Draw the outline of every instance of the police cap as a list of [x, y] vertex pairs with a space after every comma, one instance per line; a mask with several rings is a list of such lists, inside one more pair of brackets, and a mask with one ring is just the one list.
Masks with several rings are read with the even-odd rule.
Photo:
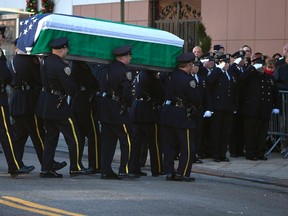
[[239, 50], [241, 51], [238, 51], [231, 55], [231, 57], [235, 58], [233, 59], [240, 58], [238, 57], [244, 58], [245, 55], [245, 51]]
[[219, 51], [222, 47], [224, 50], [224, 46], [220, 45], [221, 44], [217, 44], [213, 46], [213, 49]]
[[195, 59], [195, 55], [192, 53], [183, 53], [185, 54], [180, 54], [182, 55], [178, 56], [176, 60], [178, 61], [176, 62], [182, 63], [186, 63], [193, 62]]
[[195, 56], [194, 63], [193, 62], [194, 66], [200, 66], [200, 58], [196, 57]]
[[132, 51], [132, 46], [128, 45], [127, 45], [125, 46], [118, 47], [113, 50], [113, 55], [117, 56], [121, 56], [132, 55], [131, 49]]
[[263, 64], [264, 66], [266, 58], [266, 57], [262, 55], [262, 56], [256, 58], [252, 60], [253, 64]]
[[68, 47], [68, 38], [66, 37], [60, 37], [62, 38], [58, 38], [53, 40], [49, 43], [49, 46], [53, 49], [60, 49]]
[[5, 34], [6, 26], [0, 26], [0, 34], [2, 34], [3, 38], [5, 38]]
[[201, 56], [201, 59], [205, 60], [203, 59], [208, 59], [210, 61], [214, 61], [215, 57], [215, 53], [211, 52], [210, 52], [208, 53], [207, 53]]
[[230, 61], [231, 54], [225, 53], [227, 54], [222, 53], [218, 53], [220, 54], [216, 55], [217, 60], [219, 60], [219, 62], [223, 61], [227, 63], [231, 62]]

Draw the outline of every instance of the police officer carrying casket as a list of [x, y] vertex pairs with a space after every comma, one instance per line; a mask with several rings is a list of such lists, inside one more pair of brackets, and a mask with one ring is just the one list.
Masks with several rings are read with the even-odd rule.
[[41, 61], [41, 76], [43, 88], [43, 94], [40, 95], [38, 104], [41, 105], [36, 108], [42, 111], [41, 115], [44, 120], [44, 125], [47, 132], [45, 138], [43, 158], [41, 177], [46, 178], [62, 178], [62, 174], [59, 174], [52, 169], [53, 162], [60, 132], [63, 134], [68, 146], [70, 161], [70, 176], [85, 175], [91, 173], [92, 169], [85, 169], [81, 163], [79, 152], [79, 145], [77, 135], [77, 131], [71, 116], [70, 108], [67, 101], [67, 95], [74, 96], [77, 91], [77, 85], [71, 76], [71, 69], [68, 64], [63, 61], [63, 59], [66, 55], [68, 51], [68, 39], [65, 37], [54, 39], [49, 45], [52, 49], [52, 53]]
[[[127, 67], [132, 57], [131, 47], [130, 45], [118, 47], [112, 51], [115, 59], [108, 67], [106, 75], [106, 79], [101, 80], [100, 86], [101, 86], [102, 97], [100, 101], [100, 110], [99, 119], [101, 123], [102, 156], [101, 179], [111, 179], [132, 178], [136, 177], [136, 175], [129, 173], [129, 162], [131, 155], [132, 146], [131, 137], [132, 126], [129, 120], [129, 109], [132, 104], [132, 74]], [[119, 171], [118, 176], [111, 168], [118, 138], [120, 142], [121, 156]]]
[[[11, 128], [9, 112], [8, 105], [8, 97], [6, 91], [6, 85], [11, 84], [12, 78], [11, 74], [7, 66], [6, 62], [6, 58], [1, 48], [0, 49], [0, 107], [1, 111], [0, 118], [0, 140], [6, 159], [8, 166], [8, 171], [12, 176], [16, 176], [22, 174], [26, 174], [32, 171], [36, 167], [32, 166], [24, 166], [23, 162], [18, 158], [17, 148], [15, 148], [14, 137]], [[0, 27], [0, 47], [5, 39], [4, 32], [5, 34], [6, 27]]]
[[[201, 96], [196, 87], [196, 82], [190, 75], [193, 63], [195, 57], [193, 53], [181, 54], [177, 59], [178, 63], [178, 70], [171, 74], [168, 90], [165, 96], [166, 100], [160, 114], [160, 122], [163, 126], [163, 130], [164, 142], [163, 146], [164, 150], [164, 167], [167, 175], [165, 180], [178, 181], [194, 181], [194, 177], [190, 177], [193, 157], [195, 154], [195, 121], [193, 117], [193, 112], [197, 107], [201, 105]], [[180, 151], [179, 164], [176, 173], [174, 167], [174, 158], [177, 145], [180, 145]]]

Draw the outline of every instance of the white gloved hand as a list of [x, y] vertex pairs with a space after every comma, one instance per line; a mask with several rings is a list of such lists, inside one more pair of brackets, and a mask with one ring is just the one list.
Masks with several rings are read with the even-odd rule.
[[272, 114], [279, 114], [280, 112], [280, 110], [276, 108], [275, 107], [272, 111]]
[[204, 119], [206, 116], [208, 118], [212, 116], [213, 112], [209, 111], [205, 111], [204, 116], [203, 114]]
[[263, 66], [262, 64], [257, 64], [259, 63], [253, 65], [255, 68], [257, 70]]
[[224, 62], [221, 63], [215, 67], [221, 68], [220, 69], [222, 70], [224, 67], [226, 63]]
[[210, 60], [208, 59], [201, 59], [200, 61], [203, 63], [208, 62]]
[[242, 59], [243, 58], [239, 57], [233, 61], [235, 62], [233, 63], [236, 63], [238, 65], [241, 61]]
[[237, 114], [237, 111], [234, 111], [233, 114]]

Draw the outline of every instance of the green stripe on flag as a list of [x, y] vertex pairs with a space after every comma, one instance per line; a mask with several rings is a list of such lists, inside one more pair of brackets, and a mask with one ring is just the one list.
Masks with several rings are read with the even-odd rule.
[[173, 46], [169, 45], [152, 43], [108, 37], [85, 34], [63, 31], [48, 29], [42, 30], [30, 54], [38, 54], [52, 52], [48, 45], [52, 39], [63, 37], [68, 37], [69, 41], [69, 48], [68, 55], [74, 55], [83, 57], [100, 59], [107, 60], [113, 60], [112, 50], [117, 47], [124, 45], [132, 45], [132, 57], [131, 64], [138, 65], [144, 65], [163, 68], [175, 68], [177, 64], [176, 59], [182, 52], [182, 47]]

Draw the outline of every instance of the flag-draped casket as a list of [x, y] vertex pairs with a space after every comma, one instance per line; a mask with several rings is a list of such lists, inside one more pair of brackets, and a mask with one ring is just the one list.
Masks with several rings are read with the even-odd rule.
[[75, 16], [56, 14], [39, 14], [20, 21], [20, 31], [17, 44], [18, 48], [24, 52], [35, 55], [49, 53], [51, 50], [48, 45], [51, 40], [61, 37], [68, 37], [69, 41], [69, 50], [67, 58], [98, 62], [103, 63], [113, 60], [112, 50], [117, 47], [124, 45], [132, 45], [132, 49], [133, 57], [131, 61], [131, 65], [152, 69], [165, 70], [170, 70], [175, 68], [176, 64], [176, 57], [182, 53], [184, 41], [180, 38], [173, 34], [165, 31], [151, 28], [96, 19]]

